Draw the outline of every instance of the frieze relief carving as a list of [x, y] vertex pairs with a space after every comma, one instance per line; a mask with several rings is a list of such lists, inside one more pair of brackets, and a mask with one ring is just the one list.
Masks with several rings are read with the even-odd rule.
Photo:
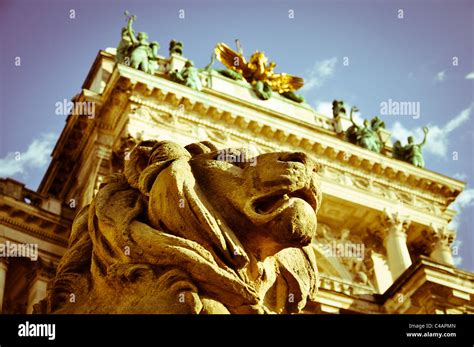
[[131, 114], [135, 115], [145, 122], [153, 122], [160, 125], [177, 126], [179, 123], [178, 117], [169, 112], [153, 110], [147, 106], [142, 105], [138, 106], [132, 106], [131, 110]]
[[[403, 191], [385, 184], [370, 177], [363, 177], [367, 174], [358, 175], [353, 170], [349, 171], [329, 165], [323, 165], [324, 168], [321, 173], [322, 177], [335, 181], [346, 186], [353, 187], [369, 192], [392, 201], [397, 201], [403, 204], [415, 207], [429, 213], [439, 216], [445, 208], [440, 202], [424, 197], [419, 196], [417, 190], [410, 187], [410, 192]], [[157, 111], [141, 104], [134, 112], [138, 115], [143, 116], [144, 119], [153, 121], [161, 125], [165, 125], [171, 127], [176, 131], [190, 135], [200, 140], [208, 139], [222, 146], [228, 146], [248, 142], [245, 138], [237, 136], [232, 131], [228, 131], [221, 129], [213, 129], [206, 126], [201, 127], [196, 123], [189, 119], [181, 118], [185, 113], [176, 107], [176, 112]], [[274, 146], [261, 144], [257, 145], [261, 152], [278, 150], [282, 147], [277, 144]], [[421, 194], [427, 195], [425, 191]], [[290, 150], [297, 150], [295, 147]]]
[[[337, 231], [326, 224], [319, 223], [314, 241], [313, 241], [326, 257], [338, 262], [350, 273], [352, 282], [355, 283], [373, 287], [373, 265], [367, 249], [361, 237], [352, 233], [347, 227]], [[323, 274], [325, 269], [320, 269]]]
[[419, 208], [429, 213], [433, 213], [436, 215], [441, 215], [441, 207], [434, 204], [440, 204], [431, 200], [401, 191], [395, 189], [387, 186], [370, 178], [361, 177], [349, 172], [345, 172], [332, 167], [325, 167], [321, 174], [322, 177], [330, 179], [347, 186], [352, 186], [365, 191], [368, 191], [381, 197]]
[[258, 143], [246, 137], [239, 136], [230, 131], [223, 129], [216, 129], [204, 126], [185, 118], [180, 117], [185, 113], [178, 108], [176, 112], [168, 112], [164, 110], [155, 110], [143, 105], [132, 107], [131, 113], [135, 115], [146, 122], [152, 122], [161, 126], [165, 126], [173, 131], [188, 135], [198, 140], [208, 140], [213, 142], [222, 147], [235, 147], [246, 148], [252, 155], [256, 155], [281, 149], [276, 146], [273, 147], [265, 144], [257, 139]]

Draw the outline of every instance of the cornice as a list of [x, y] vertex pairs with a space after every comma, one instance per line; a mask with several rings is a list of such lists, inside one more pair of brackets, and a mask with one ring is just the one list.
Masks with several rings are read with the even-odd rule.
[[26, 188], [20, 183], [8, 179], [1, 182], [2, 186], [3, 192], [0, 196], [0, 224], [6, 225], [36, 237], [59, 244], [63, 246], [67, 245], [68, 236], [73, 217], [73, 211], [60, 202], [32, 191]]
[[68, 243], [67, 239], [58, 235], [56, 235], [47, 232], [42, 229], [33, 227], [29, 224], [24, 222], [20, 222], [10, 217], [0, 216], [0, 223], [8, 226], [12, 228], [23, 232], [31, 236], [36, 237], [45, 241], [51, 242], [59, 245], [67, 248]]
[[[265, 125], [260, 124], [254, 119], [255, 126], [250, 127], [244, 122], [235, 121], [229, 122], [230, 114], [225, 114], [219, 118], [225, 124], [220, 124], [216, 123], [215, 118], [211, 115], [205, 118], [201, 116], [195, 116], [193, 111], [194, 107], [188, 112], [181, 112], [175, 105], [162, 102], [160, 104], [147, 100], [136, 95], [133, 95], [128, 99], [136, 105], [144, 106], [152, 110], [165, 113], [189, 122], [208, 128], [217, 130], [242, 139], [251, 142], [279, 151], [283, 151], [291, 149], [297, 151], [302, 149], [307, 151], [309, 146], [300, 146], [305, 143], [304, 139], [297, 144], [288, 143], [283, 146], [279, 140], [272, 136], [269, 141], [263, 140], [268, 138], [268, 131], [264, 136], [260, 136], [261, 130]], [[446, 199], [429, 191], [424, 191], [407, 185], [396, 180], [396, 177], [389, 179], [379, 174], [369, 173], [364, 168], [365, 159], [358, 161], [351, 160], [341, 161], [337, 155], [332, 155], [330, 147], [326, 147], [326, 151], [315, 150], [313, 145], [308, 151], [313, 152], [315, 159], [321, 163], [324, 167], [331, 168], [341, 173], [345, 173], [358, 178], [364, 179], [373, 183], [379, 183], [385, 187], [399, 191], [411, 196], [413, 195], [420, 198], [428, 200], [441, 205], [446, 206]]]
[[[474, 294], [474, 274], [463, 270], [434, 261], [425, 256], [420, 256], [418, 260], [409, 267], [387, 290], [383, 295], [385, 300], [387, 300], [395, 295], [402, 290], [405, 285], [415, 290], [417, 289], [409, 282], [413, 281], [417, 282], [417, 277], [421, 276], [425, 279], [421, 283], [428, 281], [439, 284], [440, 283], [449, 284], [451, 288], [465, 291], [471, 294]], [[464, 285], [460, 286], [461, 281]]]

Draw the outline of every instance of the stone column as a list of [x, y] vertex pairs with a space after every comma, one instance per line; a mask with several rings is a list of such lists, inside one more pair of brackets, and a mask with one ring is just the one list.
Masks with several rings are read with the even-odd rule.
[[6, 276], [8, 268], [8, 260], [5, 258], [0, 258], [0, 314], [3, 313], [3, 305], [4, 295], [6, 280]]
[[373, 273], [373, 280], [376, 285], [378, 291], [381, 295], [388, 289], [393, 282], [392, 274], [388, 265], [387, 255], [386, 250], [383, 244], [384, 234], [379, 230], [368, 230], [366, 235], [363, 240], [367, 249], [366, 253], [366, 257], [370, 257], [367, 266], [368, 273]]
[[451, 246], [454, 240], [455, 236], [455, 230], [448, 229], [447, 225], [437, 226], [431, 225], [430, 229], [426, 235], [427, 239], [430, 244], [430, 258], [436, 261], [444, 264], [453, 266], [454, 262], [452, 257]]
[[28, 314], [34, 313], [33, 312], [33, 308], [35, 304], [36, 304], [47, 296], [47, 289], [48, 279], [42, 278], [36, 278], [31, 284], [28, 296], [27, 313]]
[[406, 216], [401, 216], [398, 212], [386, 211], [382, 219], [382, 224], [384, 228], [384, 244], [387, 254], [389, 266], [394, 281], [412, 264], [406, 241], [407, 241], [407, 236], [406, 232], [410, 223]]
[[36, 304], [47, 296], [48, 283], [53, 274], [51, 266], [38, 259], [38, 262], [32, 272], [28, 275], [27, 279], [30, 285], [29, 288], [27, 308], [27, 314], [33, 313], [33, 308], [35, 304]]

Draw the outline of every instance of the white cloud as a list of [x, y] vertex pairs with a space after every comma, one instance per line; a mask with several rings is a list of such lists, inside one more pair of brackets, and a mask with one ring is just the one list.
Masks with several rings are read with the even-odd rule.
[[[452, 220], [449, 225], [449, 227], [457, 231], [459, 230], [461, 216], [466, 208], [474, 206], [474, 189], [467, 189], [463, 191], [449, 207], [457, 212], [456, 216]], [[459, 233], [457, 238], [456, 238], [452, 245], [454, 266], [460, 266], [463, 260], [460, 255], [460, 249], [462, 245], [462, 242], [459, 238]]]
[[452, 204], [450, 204], [449, 208], [454, 210], [458, 213], [456, 215], [450, 223], [449, 226], [454, 229], [457, 230], [459, 226], [460, 218], [463, 211], [468, 207], [474, 206], [474, 189], [470, 188], [472, 189], [467, 189], [461, 192]]
[[322, 61], [316, 61], [312, 69], [306, 74], [305, 79], [305, 84], [301, 91], [306, 92], [312, 89], [317, 88], [322, 86], [324, 82], [334, 74], [335, 69], [337, 61], [337, 57], [333, 57]]
[[455, 200], [450, 206], [450, 208], [451, 208], [459, 212], [459, 213], [464, 209], [470, 206], [474, 206], [474, 189], [470, 188], [465, 190], [459, 194]]
[[49, 161], [50, 157], [57, 135], [52, 133], [42, 134], [39, 138], [34, 139], [25, 152], [18, 149], [18, 151], [8, 153], [4, 158], [0, 158], [0, 177], [7, 177], [16, 176], [26, 178], [30, 170], [43, 168]]
[[[461, 216], [464, 212], [466, 208], [474, 206], [474, 189], [470, 188], [472, 189], [467, 189], [460, 193], [453, 203], [448, 207], [454, 210], [458, 213], [456, 215], [450, 223], [449, 227], [457, 231], [459, 230]], [[452, 247], [453, 253], [453, 260], [455, 266], [460, 266], [463, 260], [460, 255], [460, 249], [462, 245], [462, 242], [459, 238], [459, 233], [458, 236], [453, 243]]]
[[452, 177], [458, 180], [463, 181], [467, 180], [467, 175], [464, 173], [455, 173]]
[[464, 77], [467, 79], [474, 79], [474, 72], [472, 72], [468, 74]]
[[316, 102], [315, 105], [316, 105], [315, 110], [316, 112], [327, 116], [330, 117], [332, 116], [332, 102], [324, 101], [320, 101], [322, 102]]
[[441, 82], [445, 80], [446, 76], [446, 70], [445, 70], [438, 72], [435, 77], [435, 81]]
[[332, 102], [328, 101], [316, 101], [314, 110], [318, 113], [320, 113], [328, 117], [332, 117]]
[[[413, 131], [410, 130], [404, 127], [401, 123], [397, 121], [393, 125], [391, 129], [390, 128], [391, 135], [394, 139], [395, 140], [400, 140], [403, 144], [405, 140], [406, 141], [409, 136], [416, 136]], [[415, 129], [415, 134], [418, 130], [420, 129]]]
[[[441, 157], [445, 157], [448, 150], [450, 133], [462, 125], [469, 120], [474, 107], [474, 103], [471, 106], [463, 110], [457, 115], [442, 127], [435, 125], [428, 125], [429, 130], [428, 139], [424, 150], [433, 155]], [[407, 129], [399, 122], [395, 122], [391, 130], [393, 139], [399, 140], [403, 143], [405, 143], [408, 136], [414, 136], [417, 141], [421, 141], [424, 135], [421, 127], [419, 127], [412, 130]]]

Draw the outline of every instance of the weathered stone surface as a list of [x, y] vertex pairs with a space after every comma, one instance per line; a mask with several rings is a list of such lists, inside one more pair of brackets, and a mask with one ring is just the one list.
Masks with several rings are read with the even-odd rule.
[[231, 150], [236, 156], [222, 156], [210, 142], [194, 143], [185, 148], [175, 143], [146, 141], [135, 148], [126, 162], [124, 172], [112, 175], [99, 191], [92, 203], [78, 214], [73, 225], [69, 247], [59, 266], [56, 278], [52, 281], [49, 296], [42, 306], [46, 312], [61, 313], [295, 313], [301, 311], [308, 300], [314, 300], [317, 290], [317, 272], [314, 254], [308, 246], [316, 231], [317, 222], [316, 213], [322, 200], [317, 173], [318, 166], [304, 153], [276, 153], [262, 154], [251, 161], [237, 162], [231, 158], [245, 158], [239, 150]]

